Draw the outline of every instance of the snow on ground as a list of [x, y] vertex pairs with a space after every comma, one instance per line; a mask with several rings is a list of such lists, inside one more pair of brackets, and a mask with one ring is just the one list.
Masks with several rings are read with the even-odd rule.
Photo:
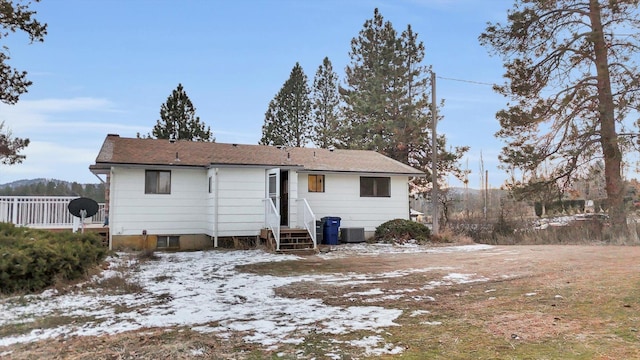
[[491, 249], [493, 246], [481, 244], [441, 247], [430, 247], [419, 245], [415, 243], [408, 243], [403, 245], [387, 244], [380, 243], [378, 244], [356, 243], [346, 244], [331, 247], [328, 253], [321, 254], [317, 255], [322, 258], [331, 258], [355, 256], [377, 256], [382, 254], [407, 253], [440, 253], [463, 252], [471, 252]]
[[[214, 334], [224, 338], [237, 331], [246, 332], [245, 341], [261, 344], [270, 349], [282, 343], [300, 344], [307, 335], [313, 332], [341, 334], [362, 330], [380, 334], [386, 328], [396, 326], [395, 320], [402, 314], [402, 310], [371, 306], [328, 306], [318, 299], [295, 299], [275, 296], [275, 288], [302, 281], [314, 281], [339, 286], [373, 282], [377, 279], [398, 277], [411, 273], [450, 269], [446, 268], [430, 268], [403, 270], [371, 275], [365, 274], [312, 275], [281, 277], [236, 272], [235, 267], [239, 265], [301, 259], [294, 256], [273, 254], [258, 250], [243, 251], [214, 251], [171, 253], [158, 253], [160, 260], [139, 263], [131, 260], [127, 253], [110, 259], [111, 266], [92, 282], [101, 282], [117, 276], [138, 281], [144, 289], [137, 293], [114, 295], [101, 294], [99, 288], [78, 289], [64, 294], [49, 290], [39, 294], [0, 300], [0, 326], [35, 321], [38, 317], [57, 316], [68, 316], [82, 319], [70, 325], [34, 330], [26, 334], [0, 338], [0, 346], [59, 337], [112, 334], [149, 327], [189, 326], [195, 331]], [[325, 259], [355, 255], [377, 255], [387, 253], [425, 252], [434, 253], [485, 251], [493, 247], [485, 245], [472, 245], [434, 248], [408, 244], [404, 246], [360, 244], [345, 244], [334, 248], [329, 253], [316, 256]], [[385, 343], [379, 335], [352, 340], [351, 345], [363, 347], [366, 354], [393, 354], [403, 351], [398, 346]], [[397, 290], [393, 293], [386, 293], [378, 288], [368, 292], [354, 293], [346, 296], [369, 296], [369, 303], [408, 296], [416, 289]], [[472, 274], [449, 273], [443, 279], [424, 285], [430, 288], [457, 283], [477, 282], [488, 280]]]

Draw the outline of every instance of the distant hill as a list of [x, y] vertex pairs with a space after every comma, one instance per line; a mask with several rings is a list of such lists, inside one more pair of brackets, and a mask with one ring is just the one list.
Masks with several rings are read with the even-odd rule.
[[[469, 188], [467, 189], [459, 187], [452, 187], [447, 189], [451, 194], [460, 195], [469, 194], [467, 195], [474, 196], [480, 196], [482, 195], [484, 191], [480, 189]], [[491, 193], [503, 194], [507, 193], [507, 191], [497, 188], [490, 188], [487, 190]]]
[[45, 184], [51, 181], [55, 183], [64, 183], [71, 184], [67, 182], [62, 180], [52, 179], [40, 178], [36, 178], [38, 179], [24, 179], [11, 182], [10, 183], [0, 184], [0, 189], [9, 188], [16, 188], [25, 186], [29, 186], [35, 184], [41, 183], [45, 183]]
[[0, 196], [78, 196], [91, 198], [98, 202], [104, 202], [105, 198], [105, 184], [82, 184], [75, 182], [71, 182], [55, 179], [36, 178], [38, 179], [25, 179], [3, 184], [0, 184]]

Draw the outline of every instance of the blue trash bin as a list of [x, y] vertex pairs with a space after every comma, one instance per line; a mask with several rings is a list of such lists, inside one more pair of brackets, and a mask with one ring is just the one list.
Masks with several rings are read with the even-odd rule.
[[323, 217], [322, 220], [324, 224], [323, 229], [323, 244], [334, 245], [338, 245], [339, 230], [341, 218], [339, 217]]

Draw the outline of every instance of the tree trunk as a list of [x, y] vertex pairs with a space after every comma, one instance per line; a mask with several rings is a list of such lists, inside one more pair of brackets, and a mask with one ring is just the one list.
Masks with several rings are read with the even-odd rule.
[[605, 168], [606, 189], [609, 205], [609, 214], [614, 236], [623, 236], [626, 232], [626, 215], [623, 198], [624, 190], [621, 174], [621, 165], [622, 157], [615, 126], [614, 105], [611, 87], [606, 40], [605, 41], [601, 19], [600, 2], [596, 0], [589, 0], [592, 39], [594, 46], [597, 75], [598, 97], [598, 110], [600, 125], [601, 144], [603, 153]]

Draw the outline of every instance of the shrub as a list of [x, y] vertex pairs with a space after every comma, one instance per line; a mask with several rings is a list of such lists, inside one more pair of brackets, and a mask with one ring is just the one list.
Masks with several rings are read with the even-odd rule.
[[141, 261], [152, 260], [157, 260], [161, 258], [159, 256], [155, 254], [155, 250], [153, 249], [144, 249], [137, 254], [137, 259]]
[[448, 226], [443, 229], [441, 229], [437, 235], [432, 234], [430, 238], [430, 243], [473, 243], [472, 239], [462, 234], [456, 234], [451, 227]]
[[498, 235], [504, 236], [508, 236], [513, 234], [514, 232], [514, 227], [512, 223], [506, 219], [503, 212], [501, 212], [499, 217], [497, 221], [493, 226], [493, 234], [494, 238]]
[[536, 201], [534, 204], [534, 207], [536, 216], [541, 217], [543, 213], [543, 204], [540, 202]]
[[20, 291], [33, 292], [41, 290], [54, 284], [57, 279], [74, 280], [84, 276], [90, 268], [102, 261], [106, 255], [107, 250], [96, 235], [91, 233], [81, 234], [76, 234], [69, 232], [54, 233], [49, 231], [15, 227], [10, 224], [0, 224], [0, 293], [12, 293]]
[[381, 242], [398, 242], [403, 243], [409, 240], [415, 240], [419, 242], [425, 242], [429, 240], [431, 236], [429, 228], [422, 224], [410, 220], [400, 219], [395, 219], [386, 222], [377, 227], [374, 236], [374, 241]]

